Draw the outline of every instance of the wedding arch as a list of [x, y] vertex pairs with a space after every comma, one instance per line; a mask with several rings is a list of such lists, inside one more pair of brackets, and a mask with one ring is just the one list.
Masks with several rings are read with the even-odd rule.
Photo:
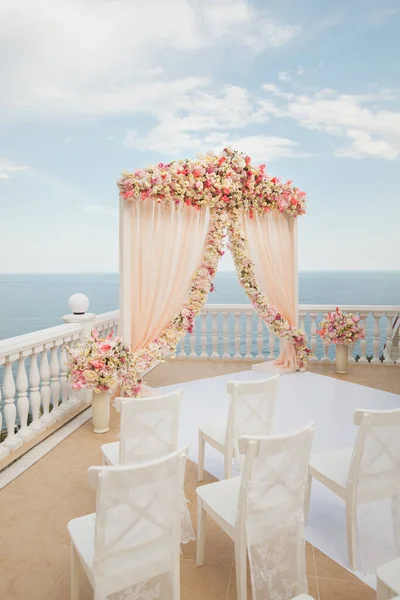
[[233, 257], [239, 279], [257, 313], [280, 340], [280, 353], [275, 366], [289, 372], [306, 370], [309, 352], [306, 334], [297, 328], [298, 310], [297, 285], [297, 217], [305, 213], [306, 194], [292, 185], [291, 181], [284, 182], [265, 173], [265, 164], [255, 169], [249, 156], [226, 147], [219, 155], [209, 153], [194, 160], [181, 160], [124, 173], [118, 181], [120, 193], [120, 331], [124, 341], [130, 345], [134, 354], [137, 377], [152, 365], [175, 351], [180, 340], [187, 332], [192, 333], [194, 320], [205, 303], [209, 292], [213, 290], [213, 282], [226, 238]]

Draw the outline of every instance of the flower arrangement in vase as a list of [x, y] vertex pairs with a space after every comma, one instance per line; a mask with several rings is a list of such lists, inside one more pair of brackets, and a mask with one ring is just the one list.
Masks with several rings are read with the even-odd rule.
[[320, 324], [320, 328], [317, 332], [324, 341], [328, 343], [332, 343], [336, 345], [336, 371], [339, 373], [346, 373], [348, 364], [348, 347], [365, 337], [364, 327], [360, 324], [362, 317], [349, 313], [344, 313], [337, 307], [335, 311], [327, 314]]
[[[100, 337], [97, 330], [93, 330], [90, 336], [84, 340], [82, 344], [68, 349], [69, 359], [67, 378], [73, 390], [89, 389], [93, 390], [92, 411], [93, 429], [94, 433], [104, 433], [109, 430], [110, 410], [110, 392], [118, 386], [125, 390], [132, 392], [131, 374], [133, 370], [133, 356], [129, 347], [118, 338], [113, 338], [113, 331], [105, 338]], [[141, 381], [135, 381], [135, 386], [140, 388]], [[139, 393], [140, 389], [134, 389], [135, 393]]]

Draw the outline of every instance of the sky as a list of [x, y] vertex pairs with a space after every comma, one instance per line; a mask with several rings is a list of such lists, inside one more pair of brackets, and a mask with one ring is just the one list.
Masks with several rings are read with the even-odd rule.
[[[220, 151], [227, 144], [250, 155], [254, 163], [266, 163], [269, 174], [289, 179], [308, 194], [308, 213], [299, 219], [299, 270], [400, 270], [400, 199], [398, 179], [400, 170], [400, 2], [396, 0], [302, 0], [34, 0], [0, 0], [0, 273], [114, 272], [118, 270], [118, 194], [115, 182], [122, 171], [179, 158], [194, 158], [200, 151]], [[224, 269], [233, 268], [229, 256], [221, 263]]]

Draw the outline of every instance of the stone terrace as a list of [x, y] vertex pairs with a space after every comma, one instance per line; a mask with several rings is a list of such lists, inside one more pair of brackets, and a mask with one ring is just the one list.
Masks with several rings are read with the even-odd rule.
[[[0, 512], [2, 520], [0, 554], [0, 598], [6, 600], [68, 600], [70, 596], [69, 581], [69, 564], [70, 556], [69, 539], [66, 526], [69, 520], [95, 511], [95, 492], [88, 487], [87, 472], [88, 466], [101, 464], [100, 444], [115, 440], [119, 430], [119, 418], [113, 408], [111, 428], [107, 434], [98, 437], [92, 433], [90, 419], [32, 466], [0, 491]], [[233, 543], [209, 518], [206, 551], [206, 564], [200, 569], [195, 566], [195, 543], [183, 547], [181, 574], [181, 600], [232, 600], [236, 599]], [[375, 593], [342, 567], [311, 546], [307, 544], [307, 569], [310, 595], [317, 600], [374, 600]], [[147, 378], [147, 383], [154, 387], [219, 375], [251, 368], [247, 361], [191, 361], [175, 359], [157, 367]], [[396, 367], [373, 366], [363, 367], [351, 365], [346, 380], [400, 394], [400, 374]], [[191, 503], [192, 518], [195, 527], [196, 493], [197, 482], [195, 465], [189, 461], [186, 476], [186, 494]], [[310, 366], [311, 371], [335, 377], [334, 367], [329, 365]], [[82, 573], [81, 600], [93, 598], [90, 586]], [[213, 481], [212, 475], [206, 475], [204, 483]]]

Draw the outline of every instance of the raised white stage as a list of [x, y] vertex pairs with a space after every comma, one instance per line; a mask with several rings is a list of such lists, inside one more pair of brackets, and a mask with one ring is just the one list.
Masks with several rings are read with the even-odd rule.
[[[282, 433], [301, 427], [313, 420], [316, 425], [312, 452], [325, 452], [353, 445], [357, 429], [353, 422], [353, 414], [356, 409], [385, 409], [400, 408], [400, 396], [335, 379], [306, 372], [281, 376], [275, 422], [275, 432]], [[190, 459], [197, 463], [198, 457], [198, 438], [197, 427], [199, 423], [210, 421], [226, 421], [228, 402], [225, 383], [232, 380], [260, 380], [269, 376], [256, 371], [245, 371], [238, 373], [188, 382], [183, 384], [159, 388], [160, 392], [178, 388], [184, 391], [181, 414], [180, 445], [190, 445]], [[313, 480], [309, 522], [306, 528], [306, 540], [350, 571], [347, 558], [344, 503], [320, 484]], [[368, 571], [390, 559], [393, 553], [390, 521], [376, 514], [372, 520], [368, 519], [368, 528], [360, 541], [360, 553], [364, 559], [368, 556]], [[205, 469], [218, 478], [223, 478], [223, 457], [207, 445]], [[360, 571], [354, 574], [374, 588], [375, 578]]]

